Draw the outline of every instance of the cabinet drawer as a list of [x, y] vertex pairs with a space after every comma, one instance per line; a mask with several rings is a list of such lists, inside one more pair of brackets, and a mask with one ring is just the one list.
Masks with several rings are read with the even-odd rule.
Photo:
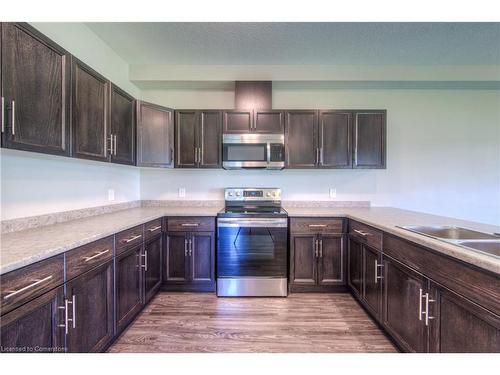
[[149, 222], [144, 225], [145, 239], [148, 240], [162, 233], [163, 226], [162, 225], [162, 218], [160, 218]]
[[343, 227], [344, 220], [340, 218], [291, 218], [290, 223], [291, 233], [304, 233], [308, 234], [321, 233], [334, 233], [336, 234], [344, 232]]
[[122, 252], [126, 249], [138, 244], [142, 243], [144, 239], [144, 234], [143, 232], [144, 226], [140, 225], [135, 227], [121, 232], [117, 234], [115, 238], [116, 242], [116, 256]]
[[168, 227], [168, 231], [181, 231], [185, 232], [204, 231], [215, 231], [215, 221], [213, 217], [170, 217], [167, 219]]
[[382, 232], [367, 225], [351, 220], [349, 223], [349, 235], [355, 238], [359, 241], [379, 250], [382, 250]]
[[64, 253], [60, 255], [50, 258], [0, 276], [0, 289], [1, 301], [0, 305], [1, 315], [11, 310], [60, 285], [64, 283]]
[[66, 253], [66, 279], [69, 280], [105, 262], [113, 257], [113, 236], [108, 237], [80, 247]]

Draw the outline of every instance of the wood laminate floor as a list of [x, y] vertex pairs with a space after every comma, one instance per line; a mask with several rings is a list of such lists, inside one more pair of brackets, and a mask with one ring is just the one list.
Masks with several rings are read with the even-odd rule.
[[288, 352], [396, 352], [395, 347], [357, 303], [349, 293], [328, 294], [293, 294], [286, 298], [217, 298], [214, 294], [198, 293], [172, 293], [160, 292], [115, 343], [110, 347], [109, 352]]

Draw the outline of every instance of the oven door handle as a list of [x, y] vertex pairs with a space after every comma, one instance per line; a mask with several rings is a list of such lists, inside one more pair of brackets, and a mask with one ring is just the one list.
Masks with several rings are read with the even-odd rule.
[[241, 227], [252, 227], [273, 228], [277, 227], [281, 228], [285, 228], [288, 226], [288, 222], [286, 218], [279, 218], [275, 219], [269, 218], [264, 218], [260, 219], [252, 218], [247, 219], [243, 218], [218, 218], [217, 223], [218, 227], [232, 227], [236, 228]]

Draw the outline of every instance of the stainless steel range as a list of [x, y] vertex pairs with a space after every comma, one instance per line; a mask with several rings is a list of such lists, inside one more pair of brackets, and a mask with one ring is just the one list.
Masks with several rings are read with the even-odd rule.
[[225, 193], [225, 208], [217, 216], [218, 243], [217, 250], [217, 296], [287, 296], [287, 256], [288, 220], [287, 213], [281, 206], [281, 189], [275, 188], [226, 188]]

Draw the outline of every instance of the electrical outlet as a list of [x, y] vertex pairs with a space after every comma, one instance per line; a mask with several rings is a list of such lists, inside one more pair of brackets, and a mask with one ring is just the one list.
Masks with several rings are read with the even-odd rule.
[[185, 188], [179, 188], [178, 193], [179, 197], [183, 198], [184, 197], [186, 196], [186, 192]]
[[114, 201], [115, 199], [115, 190], [113, 189], [108, 189], [108, 201]]
[[337, 198], [336, 197], [336, 189], [334, 188], [330, 188], [329, 191], [329, 195], [331, 199]]

